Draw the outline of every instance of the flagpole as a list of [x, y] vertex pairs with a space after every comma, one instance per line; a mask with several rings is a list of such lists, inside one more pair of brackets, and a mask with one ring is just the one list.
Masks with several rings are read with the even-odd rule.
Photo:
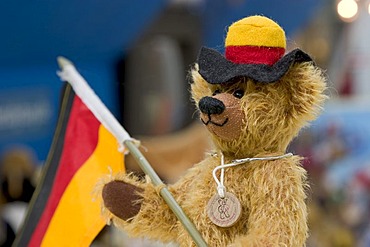
[[58, 73], [62, 80], [66, 81], [71, 84], [75, 92], [100, 121], [115, 137], [118, 141], [126, 147], [133, 156], [145, 174], [148, 175], [154, 185], [155, 186], [161, 186], [160, 194], [162, 197], [190, 235], [197, 246], [206, 247], [207, 245], [199, 232], [176, 201], [173, 196], [169, 191], [166, 185], [162, 181], [151, 166], [144, 156], [139, 150], [137, 146], [137, 141], [131, 137], [101, 101], [84, 79], [77, 71], [72, 63], [67, 59], [63, 57], [58, 57], [58, 63], [62, 71]]
[[152, 182], [155, 186], [161, 186], [160, 194], [165, 201], [173, 212], [183, 225], [198, 246], [204, 247], [208, 246], [196, 228], [176, 201], [172, 195], [146, 159], [131, 140], [128, 140], [123, 143], [129, 150], [141, 168], [150, 178]]

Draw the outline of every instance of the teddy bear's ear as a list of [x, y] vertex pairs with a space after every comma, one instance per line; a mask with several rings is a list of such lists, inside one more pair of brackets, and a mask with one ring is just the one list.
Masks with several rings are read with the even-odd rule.
[[308, 122], [314, 120], [317, 116], [323, 105], [325, 100], [327, 97], [324, 92], [326, 89], [326, 77], [321, 69], [314, 65], [313, 62], [305, 62], [303, 63], [297, 63], [292, 66], [287, 74], [282, 78], [282, 82], [285, 87], [287, 92], [289, 92], [289, 99], [290, 103], [288, 106], [287, 111], [298, 125], [303, 126]]
[[191, 89], [192, 97], [196, 104], [198, 103], [201, 98], [207, 95], [211, 95], [212, 93], [211, 89], [209, 87], [209, 83], [201, 76], [199, 72], [199, 68], [198, 64], [194, 64], [194, 65], [190, 72], [191, 85]]

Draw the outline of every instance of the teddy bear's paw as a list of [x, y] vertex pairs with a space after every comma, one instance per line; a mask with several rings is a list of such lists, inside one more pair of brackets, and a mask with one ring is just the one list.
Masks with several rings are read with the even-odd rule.
[[104, 200], [104, 206], [113, 214], [119, 218], [124, 219], [122, 220], [127, 220], [137, 215], [140, 210], [141, 206], [141, 201], [142, 197], [138, 194], [144, 190], [133, 185], [126, 183], [122, 181], [114, 180], [104, 185], [102, 192], [103, 202]]

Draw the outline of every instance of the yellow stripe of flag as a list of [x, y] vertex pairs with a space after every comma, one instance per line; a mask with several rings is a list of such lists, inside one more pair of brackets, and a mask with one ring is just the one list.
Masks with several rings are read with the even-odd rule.
[[81, 168], [76, 173], [67, 187], [60, 201], [43, 239], [42, 246], [69, 246], [69, 244], [74, 243], [74, 246], [88, 246], [106, 224], [105, 220], [101, 217], [101, 198], [97, 197], [95, 201], [92, 195], [97, 183], [101, 177], [109, 172], [107, 168], [110, 167], [113, 173], [124, 171], [124, 157], [122, 153], [118, 152], [118, 144], [113, 135], [100, 124], [99, 131], [99, 138], [97, 146], [93, 153]]

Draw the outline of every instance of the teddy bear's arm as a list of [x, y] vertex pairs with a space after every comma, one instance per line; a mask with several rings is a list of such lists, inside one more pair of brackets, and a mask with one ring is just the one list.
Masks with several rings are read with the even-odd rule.
[[107, 219], [111, 220], [116, 226], [127, 232], [130, 237], [144, 237], [156, 239], [165, 242], [169, 242], [176, 239], [176, 229], [174, 229], [176, 224], [176, 218], [159, 194], [159, 188], [156, 188], [148, 179], [144, 183], [133, 175], [119, 174], [105, 183], [102, 190], [103, 202], [104, 200], [103, 210]]
[[294, 246], [298, 247], [303, 246], [307, 237], [307, 212], [305, 202], [306, 195], [305, 194], [305, 170], [298, 165], [286, 164], [277, 161], [266, 169], [256, 173], [252, 182], [254, 188], [250, 188], [256, 193], [252, 193], [250, 197], [250, 214], [247, 226], [247, 235], [237, 237], [233, 246], [251, 246], [255, 247], [260, 246]]
[[[116, 190], [115, 195], [112, 195], [113, 198], [136, 198], [136, 200], [128, 205], [126, 199], [123, 200], [119, 199], [122, 203], [118, 207], [126, 207], [124, 211], [128, 211], [131, 215], [137, 206], [139, 202], [139, 210], [133, 214], [131, 218], [125, 219], [124, 213], [117, 215], [124, 215], [119, 217], [111, 212], [108, 213], [108, 217], [112, 219], [113, 223], [127, 232], [130, 236], [137, 237], [146, 237], [156, 239], [165, 242], [175, 241], [178, 235], [177, 228], [177, 218], [163, 199], [159, 194], [160, 188], [156, 188], [147, 178], [147, 182], [139, 182], [138, 179], [130, 175], [121, 175], [114, 178], [108, 183], [106, 183], [104, 188], [107, 189], [107, 185], [113, 182], [125, 184], [132, 185], [138, 188], [134, 193], [140, 197], [135, 197], [126, 195], [127, 189]], [[199, 173], [199, 168], [194, 168], [189, 170], [185, 176], [180, 179], [176, 184], [167, 187], [179, 204], [183, 201], [189, 186], [194, 179], [194, 176]], [[104, 199], [105, 208], [102, 208], [106, 211], [109, 211], [107, 199]], [[122, 206], [123, 203], [127, 206]], [[126, 186], [121, 188], [127, 188]]]

